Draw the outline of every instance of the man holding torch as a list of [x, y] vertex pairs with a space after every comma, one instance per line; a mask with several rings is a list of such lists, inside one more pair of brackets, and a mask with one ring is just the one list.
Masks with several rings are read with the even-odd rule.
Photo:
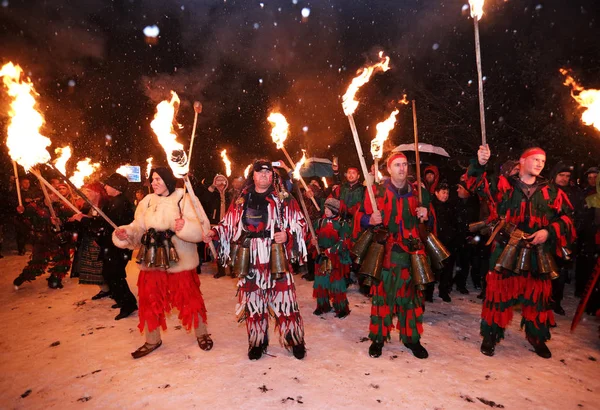
[[381, 280], [372, 287], [372, 302], [369, 338], [373, 341], [368, 351], [370, 356], [376, 358], [381, 356], [384, 342], [390, 339], [394, 316], [398, 317], [397, 327], [400, 332], [400, 338], [404, 345], [411, 350], [414, 356], [420, 359], [428, 358], [428, 351], [420, 344], [423, 316], [423, 293], [415, 287], [412, 278], [411, 254], [424, 254], [423, 246], [418, 246], [419, 233], [418, 228], [419, 223], [428, 220], [429, 195], [423, 190], [423, 204], [419, 204], [417, 189], [407, 181], [408, 165], [406, 156], [399, 152], [391, 155], [387, 161], [387, 168], [390, 178], [378, 186], [372, 186], [378, 211], [374, 211], [368, 195], [355, 215], [354, 236], [370, 226], [382, 226], [388, 229]]
[[278, 174], [273, 171], [272, 162], [265, 160], [259, 160], [254, 163], [249, 180], [238, 198], [220, 223], [205, 235], [204, 242], [208, 243], [214, 239], [219, 240], [219, 259], [224, 263], [230, 260], [232, 248], [237, 249], [234, 261], [234, 271], [240, 279], [238, 283], [239, 302], [236, 309], [239, 320], [246, 322], [249, 343], [248, 356], [250, 360], [258, 360], [268, 348], [268, 329], [269, 311], [274, 316], [281, 343], [298, 359], [303, 359], [306, 353], [304, 341], [304, 328], [297, 301], [294, 282], [290, 267], [290, 257], [295, 250], [302, 260], [306, 260], [306, 222], [295, 199], [283, 188]]

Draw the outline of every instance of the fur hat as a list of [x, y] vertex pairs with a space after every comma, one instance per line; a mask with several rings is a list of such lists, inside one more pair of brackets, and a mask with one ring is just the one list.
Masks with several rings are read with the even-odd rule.
[[165, 184], [168, 190], [170, 196], [176, 189], [177, 179], [174, 175], [170, 167], [158, 167], [152, 169], [150, 173], [150, 177], [152, 178], [153, 173], [157, 173], [161, 177]]
[[128, 179], [123, 175], [116, 173], [111, 174], [104, 182], [104, 186], [109, 186], [113, 188], [122, 193], [125, 193], [128, 187]]

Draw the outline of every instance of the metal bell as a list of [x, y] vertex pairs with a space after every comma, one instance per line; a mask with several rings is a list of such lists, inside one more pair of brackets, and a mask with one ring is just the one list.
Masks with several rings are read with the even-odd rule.
[[323, 273], [330, 273], [332, 270], [332, 263], [330, 258], [322, 254], [322, 258], [320, 264], [319, 270]]
[[150, 246], [146, 249], [144, 261], [147, 267], [153, 267], [155, 266], [156, 258], [156, 254], [157, 250], [155, 242], [152, 242]]
[[416, 289], [421, 291], [425, 290], [427, 284], [431, 283], [435, 281], [435, 276], [432, 271], [427, 259], [426, 255], [414, 253], [410, 255], [411, 265], [411, 273], [413, 282]]
[[508, 243], [497, 260], [494, 269], [498, 272], [502, 272], [502, 268], [510, 271], [514, 271], [518, 254], [518, 249], [517, 245], [515, 245]]
[[143, 263], [145, 259], [146, 250], [147, 250], [145, 245], [142, 243], [141, 247], [140, 247], [136, 257], [136, 262], [139, 264]]
[[543, 246], [536, 246], [536, 254], [538, 265], [538, 269], [540, 274], [549, 276], [551, 280], [557, 279], [559, 277], [558, 268], [551, 254], [544, 250]]
[[283, 244], [275, 243], [273, 242], [271, 245], [270, 263], [271, 273], [271, 278], [274, 280], [279, 280], [283, 278], [288, 271], [287, 267], [287, 263], [285, 251]]
[[168, 256], [166, 251], [164, 247], [162, 246], [158, 246], [156, 252], [155, 267], [168, 269], [170, 266], [168, 262]]
[[230, 246], [230, 258], [228, 262], [228, 266], [232, 268], [234, 267], [235, 263], [235, 259], [237, 255], [239, 247], [240, 247], [240, 243], [236, 242], [232, 242]]
[[250, 259], [250, 251], [249, 247], [239, 246], [237, 250], [236, 255], [234, 260], [233, 271], [234, 275], [240, 278], [244, 278], [248, 275], [249, 271]]
[[363, 231], [354, 245], [350, 251], [351, 254], [354, 258], [354, 262], [359, 265], [363, 263], [364, 258], [365, 258], [370, 245], [373, 240], [374, 233], [372, 229], [368, 229]]
[[563, 259], [567, 261], [570, 261], [572, 257], [572, 251], [565, 247], [561, 247], [561, 254]]
[[168, 261], [176, 263], [180, 261], [179, 260], [178, 254], [176, 250], [171, 241], [167, 241], [169, 242], [168, 251]]
[[520, 249], [517, 261], [516, 270], [519, 272], [529, 272], [531, 269], [531, 249], [529, 246], [525, 246]]
[[443, 261], [450, 257], [450, 253], [447, 249], [442, 243], [433, 233], [429, 233], [425, 240], [425, 249], [433, 264], [437, 269], [443, 268]]
[[381, 272], [383, 268], [384, 255], [385, 251], [385, 246], [377, 242], [373, 242], [369, 247], [365, 258], [360, 268], [358, 273], [366, 276], [376, 283], [381, 280]]
[[469, 232], [473, 233], [478, 232], [487, 226], [485, 221], [477, 221], [479, 222], [470, 223], [468, 226], [468, 228]]

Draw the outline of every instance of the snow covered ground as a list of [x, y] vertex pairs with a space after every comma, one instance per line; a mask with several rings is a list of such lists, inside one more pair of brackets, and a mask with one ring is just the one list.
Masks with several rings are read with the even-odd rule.
[[[347, 408], [483, 409], [493, 407], [512, 409], [544, 409], [600, 408], [600, 342], [598, 338], [598, 321], [587, 316], [574, 334], [569, 334], [570, 316], [560, 317], [549, 346], [553, 354], [552, 360], [545, 360], [535, 355], [518, 326], [519, 313], [493, 358], [481, 355], [478, 331], [480, 304], [473, 291], [467, 297], [453, 293], [453, 303], [447, 304], [438, 299], [426, 307], [423, 343], [431, 356], [426, 360], [418, 360], [399, 342], [397, 332], [380, 359], [370, 358], [367, 352], [370, 342], [366, 340], [370, 303], [353, 287], [349, 293], [352, 314], [344, 320], [336, 319], [331, 313], [321, 318], [313, 315], [312, 283], [297, 278], [297, 291], [306, 326], [307, 357], [300, 362], [281, 347], [272, 335], [269, 355], [256, 362], [248, 361], [245, 326], [237, 324], [234, 314], [236, 282], [231, 278], [212, 279], [212, 267], [206, 267], [200, 277], [209, 317], [209, 329], [216, 346], [209, 352], [200, 351], [193, 336], [181, 329], [174, 314], [168, 322], [169, 329], [163, 336], [163, 346], [145, 358], [133, 360], [129, 354], [144, 342], [137, 329], [137, 314], [120, 321], [112, 320], [118, 312], [109, 308], [113, 300], [91, 301], [98, 288], [78, 284], [76, 279], [67, 280], [63, 290], [49, 290], [44, 276], [15, 292], [12, 283], [29, 257], [12, 254], [0, 260], [0, 304], [2, 308], [0, 327], [0, 408], [180, 408]], [[569, 286], [564, 306], [571, 317], [577, 304]], [[136, 294], [137, 268], [131, 263], [128, 270], [130, 286]]]

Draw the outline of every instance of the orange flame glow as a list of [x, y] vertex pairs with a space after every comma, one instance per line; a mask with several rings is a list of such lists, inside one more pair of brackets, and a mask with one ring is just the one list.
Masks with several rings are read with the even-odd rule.
[[397, 102], [400, 104], [408, 105], [409, 103], [408, 99], [407, 101], [407, 96], [408, 95], [404, 94], [402, 99]]
[[248, 178], [249, 173], [252, 168], [253, 164], [249, 164], [245, 169], [243, 174], [244, 176], [244, 178]]
[[59, 156], [54, 162], [55, 167], [64, 175], [66, 175], [66, 164], [72, 155], [71, 146], [67, 146], [63, 148], [56, 148], [55, 153]]
[[569, 75], [567, 70], [561, 68], [560, 71], [566, 78], [564, 84], [572, 88], [571, 95], [574, 100], [578, 103], [580, 107], [585, 109], [581, 116], [581, 119], [584, 124], [592, 126], [599, 130], [600, 130], [600, 90], [594, 89], [585, 89], [580, 85]]
[[276, 144], [278, 149], [283, 148], [283, 144], [286, 139], [288, 135], [289, 129], [289, 125], [285, 117], [280, 113], [273, 112], [268, 116], [267, 120], [271, 123], [272, 127], [271, 135], [273, 140]]
[[379, 62], [363, 68], [358, 71], [358, 74], [352, 81], [346, 92], [342, 98], [343, 99], [342, 104], [345, 115], [352, 115], [358, 106], [359, 102], [354, 98], [360, 88], [369, 81], [371, 76], [375, 70], [380, 70], [383, 72], [388, 71], [390, 58], [386, 56], [385, 58], [382, 51], [379, 54], [380, 61]]
[[129, 171], [128, 167], [130, 167], [130, 164], [125, 164], [127, 165], [121, 165], [115, 172], [123, 176], [127, 177]]
[[293, 175], [293, 179], [294, 178], [298, 180], [301, 178], [300, 171], [300, 170], [302, 166], [306, 161], [306, 152], [303, 148], [303, 155], [301, 159], [296, 165], [294, 169]]
[[24, 167], [26, 171], [37, 164], [46, 163], [50, 160], [50, 155], [46, 149], [51, 143], [50, 139], [41, 135], [39, 131], [44, 122], [42, 115], [35, 109], [37, 93], [29, 79], [22, 80], [23, 72], [20, 66], [8, 62], [0, 70], [0, 75], [9, 95], [12, 99], [9, 114], [10, 119], [7, 130], [7, 137], [6, 144], [9, 149], [9, 154], [12, 159]]
[[85, 184], [85, 179], [95, 172], [100, 168], [100, 163], [92, 163], [90, 158], [86, 158], [77, 163], [77, 168], [73, 175], [69, 179], [77, 188], [81, 188]]
[[396, 117], [400, 110], [396, 109], [390, 115], [385, 121], [381, 122], [376, 125], [377, 133], [376, 137], [372, 140], [371, 145], [371, 153], [374, 159], [381, 159], [383, 156], [383, 149], [384, 143], [387, 139], [391, 130], [394, 128], [396, 121]]
[[325, 188], [328, 188], [328, 185], [326, 177], [322, 177], [322, 181], [324, 185]]
[[470, 10], [470, 14], [473, 19], [477, 18], [477, 21], [481, 20], [482, 17], [484, 13], [483, 10], [484, 0], [469, 0]]
[[221, 156], [225, 165], [226, 171], [226, 176], [229, 177], [230, 177], [232, 172], [231, 169], [231, 163], [227, 156], [226, 149], [225, 149], [221, 152]]
[[189, 171], [189, 162], [185, 151], [182, 144], [176, 141], [177, 136], [174, 131], [173, 124], [175, 119], [176, 107], [180, 102], [178, 95], [173, 91], [171, 91], [171, 99], [163, 101], [157, 105], [157, 110], [154, 119], [151, 123], [151, 127], [158, 138], [160, 145], [164, 148], [167, 160], [175, 176], [182, 179]]
[[150, 172], [152, 168], [152, 165], [153, 157], [148, 157], [146, 161], [147, 162], [146, 173], [146, 179], [149, 179], [150, 177]]

